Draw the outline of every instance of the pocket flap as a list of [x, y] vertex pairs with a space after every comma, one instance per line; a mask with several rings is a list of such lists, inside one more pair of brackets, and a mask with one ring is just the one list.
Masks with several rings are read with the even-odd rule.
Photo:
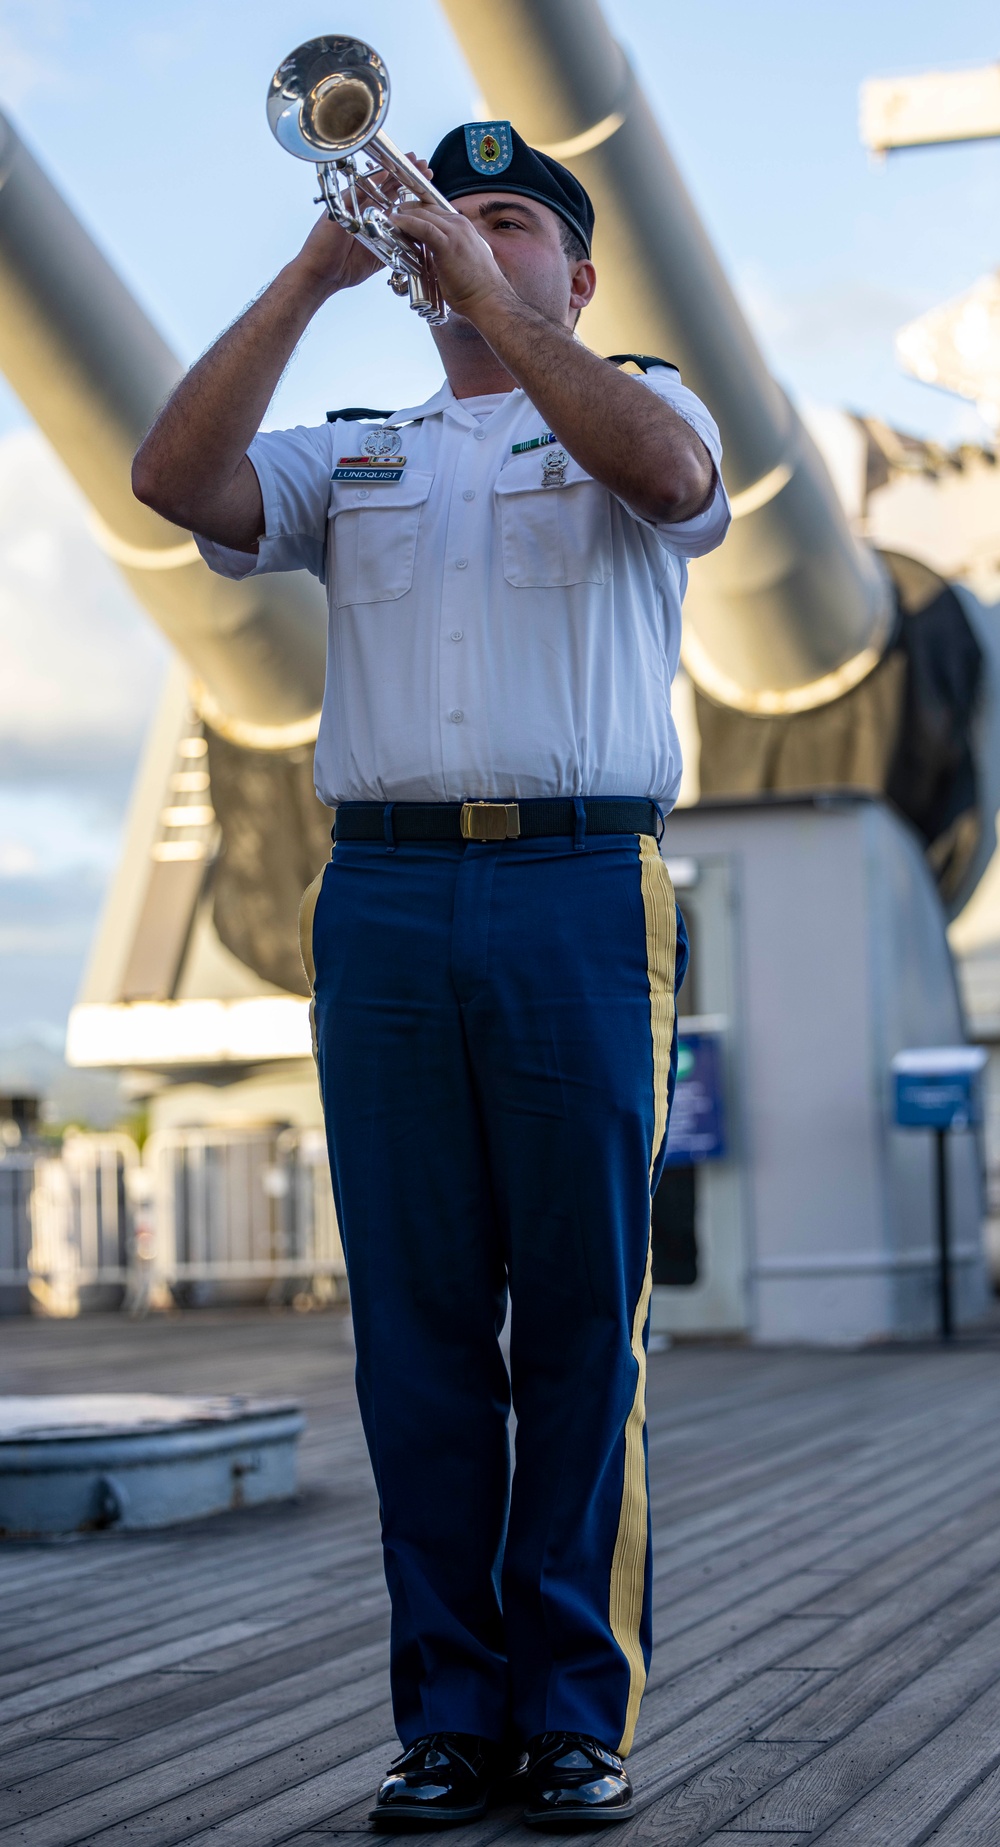
[[341, 482], [331, 481], [328, 518], [350, 509], [408, 509], [422, 505], [428, 497], [435, 478], [433, 472], [416, 470], [406, 466], [399, 482]]
[[[552, 445], [508, 459], [497, 478], [494, 491], [499, 495], [503, 495], [544, 490], [547, 495], [558, 493], [559, 487], [544, 487], [542, 472], [547, 457], [553, 454], [558, 445]], [[562, 486], [567, 487], [580, 483], [599, 484], [568, 454]]]

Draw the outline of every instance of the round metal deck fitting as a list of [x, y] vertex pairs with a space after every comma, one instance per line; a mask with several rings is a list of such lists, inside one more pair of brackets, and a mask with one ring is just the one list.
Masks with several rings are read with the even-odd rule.
[[134, 1394], [0, 1397], [0, 1539], [27, 1539], [76, 1533], [154, 1529], [200, 1518], [210, 1514], [291, 1498], [296, 1490], [296, 1445], [305, 1420], [295, 1404], [239, 1397], [199, 1397]]

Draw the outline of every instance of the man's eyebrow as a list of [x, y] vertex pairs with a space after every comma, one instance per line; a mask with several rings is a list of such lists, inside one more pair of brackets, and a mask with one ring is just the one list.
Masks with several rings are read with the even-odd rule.
[[508, 212], [514, 209], [528, 218], [534, 224], [540, 227], [542, 223], [540, 216], [518, 196], [511, 196], [504, 199], [498, 199], [489, 201], [480, 205], [479, 210], [479, 217], [484, 218], [499, 212]]

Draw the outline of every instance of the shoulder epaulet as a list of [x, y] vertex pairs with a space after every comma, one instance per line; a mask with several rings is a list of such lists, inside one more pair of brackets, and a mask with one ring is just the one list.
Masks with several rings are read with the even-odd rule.
[[333, 423], [341, 420], [350, 421], [383, 421], [389, 416], [390, 412], [364, 407], [348, 407], [326, 412], [326, 421]]
[[634, 363], [644, 374], [651, 368], [661, 368], [679, 372], [679, 369], [673, 363], [656, 356], [637, 353], [627, 353], [608, 356], [609, 362], [619, 366], [630, 362]]

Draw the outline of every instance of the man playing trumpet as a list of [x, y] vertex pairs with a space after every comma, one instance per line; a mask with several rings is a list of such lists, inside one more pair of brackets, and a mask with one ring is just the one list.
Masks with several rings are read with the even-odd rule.
[[[645, 1344], [651, 1284], [650, 1200], [661, 1170], [676, 1058], [673, 999], [687, 960], [686, 940], [657, 841], [681, 780], [680, 752], [670, 710], [687, 560], [720, 544], [729, 521], [717, 427], [671, 366], [652, 361], [640, 380], [582, 346], [573, 331], [595, 288], [591, 200], [569, 171], [498, 122], [460, 126], [433, 153], [433, 183], [456, 210], [406, 201], [395, 210], [397, 229], [429, 252], [450, 317], [431, 329], [446, 375], [434, 397], [381, 420], [257, 434], [278, 379], [319, 307], [374, 274], [378, 261], [330, 219], [180, 383], [135, 458], [137, 496], [195, 534], [211, 568], [233, 577], [305, 567], [326, 582], [330, 611], [327, 681], [316, 754], [317, 794], [337, 809], [334, 854], [303, 903], [303, 953], [314, 991], [316, 1049], [357, 1340], [359, 1401], [378, 1491], [391, 1615], [394, 1716], [404, 1750], [377, 1792], [376, 1820], [462, 1822], [481, 1813], [521, 1752], [529, 1822], [603, 1823], [633, 1812], [626, 1766], [651, 1653], [650, 1558], [644, 1420]], [[508, 1479], [510, 1390], [517, 1417], [516, 1470]], [[510, 1295], [510, 1379], [498, 1345]]]

